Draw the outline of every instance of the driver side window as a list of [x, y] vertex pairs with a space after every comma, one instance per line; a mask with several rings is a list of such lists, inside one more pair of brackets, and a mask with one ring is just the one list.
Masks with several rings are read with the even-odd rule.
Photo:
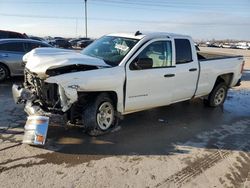
[[168, 67], [172, 65], [172, 55], [171, 42], [169, 41], [157, 41], [150, 44], [141, 51], [140, 53], [131, 64], [130, 68], [133, 70], [137, 70], [153, 68], [157, 68]]

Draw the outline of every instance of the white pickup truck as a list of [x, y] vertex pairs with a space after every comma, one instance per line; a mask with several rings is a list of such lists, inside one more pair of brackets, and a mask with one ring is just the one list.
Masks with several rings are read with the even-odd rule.
[[226, 98], [228, 88], [236, 86], [240, 81], [244, 64], [243, 56], [226, 56], [215, 54], [208, 54], [197, 51], [192, 39], [188, 36], [166, 33], [143, 33], [137, 32], [134, 34], [110, 34], [102, 37], [80, 52], [50, 48], [40, 48], [33, 50], [25, 55], [22, 59], [26, 62], [25, 71], [25, 80], [22, 86], [14, 85], [12, 89], [14, 98], [17, 103], [25, 102], [25, 111], [30, 115], [34, 114], [51, 116], [54, 114], [60, 114], [65, 116], [70, 123], [75, 124], [79, 124], [84, 126], [90, 135], [96, 135], [104, 133], [112, 129], [122, 115], [179, 102], [199, 97], [203, 97], [208, 106], [215, 107], [223, 104]]

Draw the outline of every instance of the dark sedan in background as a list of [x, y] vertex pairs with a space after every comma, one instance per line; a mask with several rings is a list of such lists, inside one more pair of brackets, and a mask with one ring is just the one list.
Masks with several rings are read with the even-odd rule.
[[23, 55], [35, 48], [42, 47], [52, 47], [52, 46], [46, 43], [35, 40], [29, 39], [0, 39], [0, 81], [4, 80], [10, 76], [14, 76], [23, 75], [22, 59]]
[[77, 47], [77, 42], [84, 40], [90, 40], [90, 38], [83, 37], [79, 38], [74, 38], [68, 41], [71, 43], [72, 47]]
[[24, 32], [24, 34], [12, 31], [0, 30], [0, 39], [13, 38], [22, 38], [24, 39], [29, 38]]
[[49, 44], [53, 45], [55, 47], [59, 48], [63, 48], [67, 49], [72, 48], [72, 45], [65, 39], [61, 39], [57, 38], [55, 39], [50, 41]]
[[82, 40], [77, 42], [77, 47], [81, 48], [85, 48], [86, 47], [94, 41], [95, 40], [88, 39], [90, 40]]

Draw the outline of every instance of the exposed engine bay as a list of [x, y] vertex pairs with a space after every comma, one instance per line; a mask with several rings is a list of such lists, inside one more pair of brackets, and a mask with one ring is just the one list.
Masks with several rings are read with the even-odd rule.
[[70, 65], [62, 67], [52, 68], [54, 67], [47, 69], [46, 74], [49, 76], [54, 76], [62, 74], [76, 72], [92, 70], [97, 69], [99, 68], [97, 66], [85, 65], [80, 64], [76, 64], [74, 65]]

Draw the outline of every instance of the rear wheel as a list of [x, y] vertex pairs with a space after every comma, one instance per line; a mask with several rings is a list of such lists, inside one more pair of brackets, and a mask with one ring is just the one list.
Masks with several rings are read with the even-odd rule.
[[9, 75], [9, 71], [8, 70], [4, 65], [0, 64], [0, 81], [2, 81], [6, 79]]
[[98, 95], [94, 102], [91, 103], [82, 113], [82, 115], [83, 123], [86, 128], [88, 134], [92, 136], [96, 136], [104, 134], [110, 131], [115, 124], [116, 120], [115, 114], [115, 110], [113, 102], [107, 94], [101, 94], [99, 95]]
[[226, 84], [223, 82], [216, 84], [215, 86], [209, 95], [207, 100], [206, 103], [208, 106], [212, 107], [216, 107], [222, 105], [223, 105], [224, 102], [227, 96], [227, 92], [228, 88]]

